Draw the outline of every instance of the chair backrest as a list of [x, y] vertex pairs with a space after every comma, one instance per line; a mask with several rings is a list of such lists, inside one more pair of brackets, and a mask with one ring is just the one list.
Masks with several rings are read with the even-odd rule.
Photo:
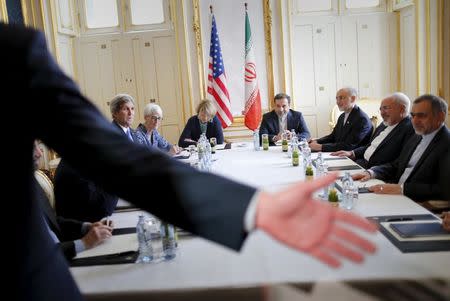
[[44, 191], [49, 201], [49, 202], [53, 209], [55, 205], [54, 187], [52, 182], [48, 176], [41, 170], [36, 170], [34, 176], [35, 174], [35, 178]]

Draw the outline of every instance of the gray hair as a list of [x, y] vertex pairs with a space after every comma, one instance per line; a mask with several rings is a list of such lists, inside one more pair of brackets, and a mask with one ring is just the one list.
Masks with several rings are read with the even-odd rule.
[[160, 106], [154, 103], [149, 103], [145, 105], [144, 110], [144, 117], [149, 116], [151, 116], [156, 113], [162, 117], [163, 112]]
[[351, 87], [347, 86], [349, 87], [344, 87], [339, 90], [344, 90], [351, 96], [355, 96], [356, 98], [358, 97], [358, 93], [356, 89], [352, 87]]
[[404, 107], [406, 115], [407, 114], [409, 114], [410, 110], [410, 106], [411, 102], [408, 96], [401, 92], [394, 92], [390, 97], [398, 104]]
[[125, 94], [118, 94], [111, 100], [110, 105], [110, 110], [111, 114], [117, 113], [120, 109], [123, 104], [131, 102], [134, 106], [135, 104], [134, 100], [131, 95]]
[[446, 102], [441, 98], [438, 96], [431, 94], [425, 94], [420, 96], [414, 100], [414, 104], [417, 104], [421, 102], [426, 101], [430, 103], [432, 108], [433, 116], [437, 116], [439, 112], [443, 112], [446, 118], [448, 111], [448, 106]]

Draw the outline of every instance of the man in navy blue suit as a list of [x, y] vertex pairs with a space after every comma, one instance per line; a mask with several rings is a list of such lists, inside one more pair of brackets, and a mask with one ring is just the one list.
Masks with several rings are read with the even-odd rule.
[[393, 161], [398, 157], [404, 145], [414, 133], [409, 115], [410, 99], [404, 93], [396, 92], [382, 100], [380, 108], [380, 113], [383, 119], [383, 123], [378, 126], [369, 144], [357, 148], [352, 151], [339, 151], [330, 154], [332, 155], [349, 157], [354, 160], [361, 166], [365, 168], [369, 168], [376, 165], [379, 165]]
[[[15, 147], [14, 160], [5, 160], [3, 168], [9, 172], [3, 183], [6, 187], [21, 187], [14, 191], [14, 197], [3, 203], [3, 212], [13, 215], [19, 222], [3, 233], [2, 239], [8, 242], [8, 265], [3, 268], [11, 300], [83, 300], [69, 270], [66, 261], [50, 236], [36, 198], [32, 153], [34, 140], [39, 138], [82, 174], [109, 192], [129, 201], [153, 214], [190, 232], [238, 251], [242, 246], [247, 236], [254, 230], [261, 230], [280, 242], [296, 250], [304, 252], [333, 267], [338, 267], [344, 258], [361, 263], [366, 252], [373, 253], [376, 247], [354, 231], [351, 226], [374, 233], [377, 228], [365, 219], [313, 199], [313, 192], [335, 181], [336, 175], [330, 175], [305, 183], [297, 183], [276, 193], [264, 191], [212, 174], [201, 172], [158, 151], [145, 148], [130, 141], [116, 129], [79, 91], [74, 82], [63, 73], [52, 58], [46, 47], [44, 36], [32, 30], [0, 24], [0, 54], [4, 59], [0, 76], [0, 88], [12, 112], [21, 112], [20, 117], [33, 125], [23, 132], [4, 131], [3, 139]], [[155, 199], [148, 193], [150, 185], [164, 191], [164, 195]], [[5, 124], [12, 124], [18, 120], [16, 114], [4, 114]]]
[[339, 117], [337, 122], [331, 134], [315, 140], [311, 140], [309, 144], [311, 150], [315, 151], [332, 152], [342, 150], [352, 150], [369, 142], [373, 128], [371, 121], [365, 112], [364, 112], [356, 105], [357, 93], [356, 89], [349, 87], [339, 89], [336, 95], [336, 103], [342, 113]]
[[260, 137], [264, 134], [268, 134], [270, 145], [273, 145], [282, 138], [282, 134], [286, 134], [289, 139], [291, 138], [291, 130], [294, 130], [299, 140], [304, 139], [308, 140], [311, 136], [301, 112], [290, 109], [291, 99], [289, 95], [282, 93], [278, 93], [274, 98], [275, 105], [274, 110], [263, 115], [263, 116], [259, 131]]

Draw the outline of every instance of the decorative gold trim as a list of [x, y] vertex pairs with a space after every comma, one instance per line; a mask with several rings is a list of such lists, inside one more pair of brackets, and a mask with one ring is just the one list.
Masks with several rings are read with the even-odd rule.
[[241, 115], [242, 116], [233, 116], [233, 123], [228, 127], [230, 128], [243, 127], [245, 126], [244, 121], [245, 123], [245, 116]]
[[28, 15], [28, 8], [26, 2], [26, 0], [20, 0], [21, 3], [22, 15], [24, 21], [24, 25], [28, 26], [30, 25], [30, 21]]
[[6, 5], [6, 0], [0, 0], [0, 14], [1, 20], [2, 20], [6, 23], [8, 23], [8, 15]]
[[442, 44], [443, 36], [443, 28], [442, 24], [444, 15], [443, 5], [442, 0], [438, 0], [437, 5], [437, 13], [438, 17], [437, 26], [437, 48], [438, 52], [437, 71], [438, 90], [437, 92], [438, 96], [443, 97], [443, 91], [442, 87], [443, 79], [443, 42]]
[[426, 45], [426, 77], [426, 92], [429, 93], [431, 92], [431, 41], [430, 20], [430, 0], [425, 0], [425, 23]]
[[[283, 10], [282, 9], [283, 3], [282, 1], [278, 1], [279, 19], [280, 26], [279, 27], [280, 40], [281, 50], [280, 57], [281, 55], [280, 62], [281, 62], [283, 78], [281, 82], [281, 87], [283, 91], [286, 91], [286, 74], [284, 48], [284, 41], [283, 20], [283, 13], [282, 15]], [[271, 101], [270, 98], [269, 101]]]
[[[185, 57], [186, 63], [190, 61], [189, 58], [189, 54], [188, 50], [189, 48], [187, 44], [187, 39], [188, 35], [187, 30], [185, 19], [184, 1], [182, 1], [178, 3], [180, 3], [183, 28], [184, 40]], [[189, 116], [191, 116], [195, 113], [193, 100], [192, 81], [192, 74], [188, 69], [187, 76], [188, 84], [189, 104]], [[185, 110], [185, 105], [183, 102], [183, 111], [184, 113], [183, 120], [185, 124], [187, 118]], [[181, 70], [182, 70], [180, 65], [180, 75], [181, 77]], [[181, 57], [180, 59], [180, 63], [181, 65]]]
[[206, 93], [206, 89], [204, 72], [202, 40], [201, 28], [200, 15], [200, 7], [199, 0], [192, 0], [194, 10], [193, 23], [193, 28], [195, 35], [197, 54], [198, 67], [200, 87], [200, 97], [204, 100]]
[[50, 9], [50, 21], [52, 26], [53, 44], [54, 44], [55, 56], [58, 63], [62, 62], [61, 61], [59, 48], [58, 43], [58, 26], [56, 20], [57, 14], [56, 16], [56, 11], [55, 2], [53, 1], [49, 1]]
[[267, 76], [268, 92], [268, 96], [269, 108], [272, 109], [273, 105], [272, 99], [274, 95], [273, 65], [272, 44], [272, 12], [270, 6], [270, 0], [263, 0], [263, 16], [264, 22], [265, 40], [266, 58]]
[[[176, 10], [176, 5], [175, 0], [170, 0], [169, 6], [170, 16], [173, 22], [174, 31], [174, 35], [176, 47], [177, 58], [179, 83], [181, 91], [182, 116], [183, 124], [186, 122], [185, 101], [183, 85], [181, 63], [181, 58], [180, 47], [178, 39], [178, 24]], [[184, 15], [185, 14], [182, 14], [182, 19]], [[183, 29], [184, 27], [184, 21], [183, 23]]]
[[420, 75], [421, 71], [420, 64], [420, 44], [419, 40], [420, 34], [420, 8], [419, 10], [420, 2], [422, 0], [415, 0], [415, 18], [416, 24], [415, 28], [416, 32], [415, 31], [416, 39], [416, 62], [417, 66], [416, 67], [417, 71], [416, 78], [416, 83], [417, 87], [416, 88], [416, 93], [418, 97], [421, 93], [420, 92], [420, 80], [421, 76]]
[[[288, 28], [288, 32], [289, 42], [288, 42], [290, 54], [289, 58], [290, 78], [289, 76], [290, 86], [290, 90], [288, 94], [292, 96], [293, 96], [294, 90], [293, 85], [294, 87], [293, 74], [293, 67], [292, 58], [293, 54], [292, 37], [292, 31], [293, 33], [292, 26], [292, 16], [290, 12], [292, 11], [291, 2], [292, 1], [287, 1]], [[292, 99], [292, 107], [295, 108], [295, 99]]]
[[401, 17], [399, 12], [396, 12], [397, 24], [397, 87], [398, 91], [402, 91], [402, 62], [401, 47], [403, 46], [401, 40], [401, 28], [400, 30], [401, 22]]
[[35, 5], [33, 0], [30, 1], [31, 5], [31, 10], [33, 21], [33, 27], [37, 29], [38, 29], [36, 13]]

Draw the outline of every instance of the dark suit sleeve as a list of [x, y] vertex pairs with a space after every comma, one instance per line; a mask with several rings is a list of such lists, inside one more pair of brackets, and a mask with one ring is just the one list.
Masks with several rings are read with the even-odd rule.
[[187, 142], [183, 140], [188, 139], [192, 139], [192, 131], [194, 124], [194, 120], [191, 116], [186, 124], [180, 136], [178, 143], [179, 146], [183, 147], [187, 147], [192, 144], [196, 144], [193, 142]]
[[359, 159], [363, 158], [363, 156], [365, 152], [369, 146], [370, 144], [362, 146], [361, 146], [353, 150], [353, 151], [355, 155], [355, 159]]
[[106, 216], [111, 215], [116, 207], [118, 201], [118, 197], [107, 192], [102, 188], [83, 176], [77, 171], [67, 164], [65, 160], [61, 160], [55, 174], [55, 204], [57, 215], [68, 218], [72, 218], [83, 221], [95, 222]]
[[62, 236], [63, 236], [61, 240], [71, 240], [80, 239], [82, 236], [82, 228], [83, 222], [81, 222], [77, 220], [71, 219], [67, 219], [63, 217], [57, 216], [57, 222], [61, 230]]
[[64, 256], [67, 260], [71, 260], [72, 259], [76, 256], [76, 252], [75, 245], [74, 241], [65, 241], [58, 243], [58, 245], [61, 249], [62, 253], [63, 251]]
[[[44, 39], [40, 35], [40, 40], [34, 45], [26, 63], [29, 71], [29, 81], [27, 85], [35, 99], [29, 102], [30, 108], [39, 119], [38, 126], [33, 127], [33, 135], [55, 150], [72, 166], [77, 168], [81, 175], [99, 184], [112, 194], [117, 195], [167, 221], [198, 235], [234, 249], [240, 249], [246, 236], [244, 229], [244, 216], [248, 205], [256, 189], [210, 173], [203, 173], [160, 152], [147, 149], [130, 141], [116, 132], [95, 106], [83, 97], [73, 82], [61, 72], [45, 47]], [[164, 192], [156, 199], [149, 189], [157, 189]]]
[[339, 124], [338, 122], [337, 124], [333, 129], [333, 130], [330, 134], [325, 136], [318, 139], [317, 138], [317, 143], [322, 144], [333, 143], [335, 140], [336, 132], [336, 128]]
[[259, 131], [260, 143], [261, 143], [263, 133], [264, 134], [268, 134], [269, 139], [269, 143], [272, 145], [274, 145], [273, 141], [273, 137], [274, 137], [277, 135], [270, 131], [270, 127], [268, 119], [269, 119], [270, 115], [269, 114], [271, 113], [266, 113], [268, 114], [264, 114], [262, 120]]
[[218, 117], [216, 116], [215, 115], [213, 119], [214, 131], [214, 136], [212, 137], [216, 137], [218, 145], [224, 143], [224, 138], [222, 126], [220, 121]]
[[299, 122], [298, 127], [295, 131], [299, 134], [297, 135], [299, 139], [300, 140], [304, 138], [304, 139], [309, 140], [309, 139], [311, 136], [308, 128], [302, 114], [300, 112], [299, 114]]
[[374, 171], [376, 175], [376, 178], [387, 182], [391, 182], [395, 181], [395, 178], [398, 171], [399, 166], [399, 162], [401, 158], [400, 157], [395, 160], [395, 161], [380, 165], [371, 167], [370, 169]]
[[327, 152], [342, 150], [352, 150], [354, 149], [370, 136], [373, 128], [371, 123], [369, 119], [363, 117], [364, 116], [360, 116], [352, 126], [350, 133], [344, 137], [341, 141], [339, 141], [332, 143], [326, 143], [326, 142], [322, 144], [322, 151]]
[[448, 176], [450, 168], [450, 153], [448, 150], [447, 153], [437, 157], [439, 162], [437, 163], [438, 169], [436, 172], [438, 173], [438, 182], [434, 183], [421, 183], [417, 181], [404, 183], [403, 190], [403, 194], [414, 200], [434, 200], [438, 199], [441, 200], [450, 201], [450, 193]]

